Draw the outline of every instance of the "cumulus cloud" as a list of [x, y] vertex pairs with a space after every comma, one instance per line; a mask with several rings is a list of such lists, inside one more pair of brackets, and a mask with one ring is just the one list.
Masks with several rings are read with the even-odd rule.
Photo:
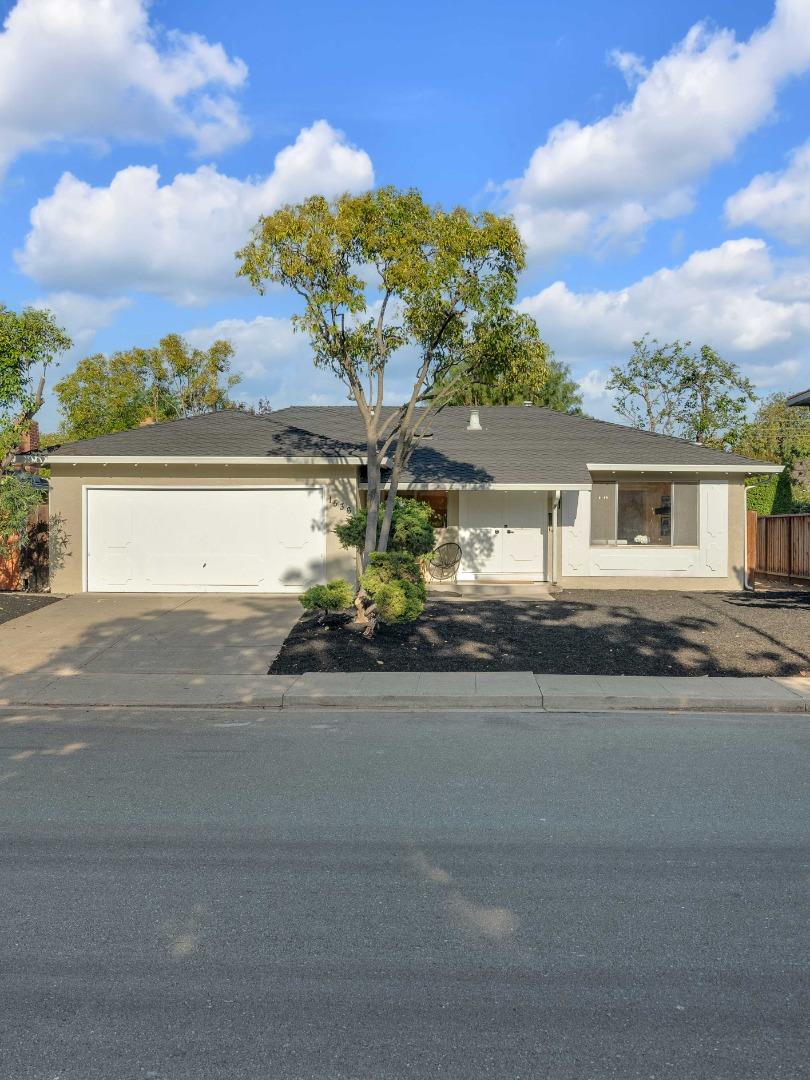
[[634, 340], [651, 330], [660, 340], [689, 339], [696, 345], [709, 343], [723, 355], [737, 362], [762, 389], [786, 389], [810, 380], [810, 265], [778, 263], [763, 240], [747, 238], [729, 241], [713, 249], [695, 252], [678, 267], [659, 270], [620, 290], [575, 292], [560, 280], [522, 301], [520, 307], [535, 316], [544, 335], [559, 357], [585, 373], [579, 381], [588, 398], [599, 399], [604, 393], [604, 377], [610, 365], [628, 358]]
[[754, 224], [794, 245], [810, 245], [810, 141], [794, 151], [786, 168], [777, 172], [765, 172], [755, 177], [750, 183], [727, 200], [725, 206], [726, 219], [730, 225], [737, 226]]
[[563, 251], [598, 250], [611, 245], [636, 243], [652, 221], [681, 215], [692, 207], [694, 186], [711, 167], [729, 158], [743, 139], [771, 116], [779, 87], [786, 79], [810, 69], [810, 5], [804, 0], [777, 0], [772, 22], [741, 43], [731, 31], [698, 24], [670, 52], [646, 69], [640, 57], [616, 50], [610, 57], [635, 89], [632, 99], [594, 123], [584, 125], [569, 119], [553, 128], [544, 144], [536, 149], [523, 176], [505, 184], [505, 203], [513, 213], [535, 258], [551, 260]]
[[19, 0], [7, 15], [0, 38], [0, 175], [18, 155], [55, 141], [154, 141], [172, 135], [188, 139], [197, 152], [210, 155], [244, 139], [248, 132], [233, 94], [246, 82], [247, 68], [241, 60], [229, 57], [222, 45], [210, 43], [198, 34], [159, 30], [149, 19], [148, 0]]
[[130, 306], [131, 302], [127, 297], [99, 298], [65, 291], [50, 294], [34, 301], [33, 306], [51, 311], [59, 325], [64, 328], [74, 343], [74, 351], [85, 347], [92, 341], [99, 330], [111, 324], [119, 312]]
[[249, 230], [261, 214], [316, 192], [331, 197], [346, 191], [360, 192], [374, 185], [373, 165], [367, 153], [352, 146], [324, 120], [302, 130], [294, 142], [277, 153], [273, 170], [267, 177], [239, 179], [222, 174], [214, 166], [202, 166], [192, 173], [179, 174], [169, 183], [161, 184], [157, 167], [131, 166], [118, 171], [108, 186], [94, 187], [65, 172], [51, 195], [39, 201], [31, 211], [31, 229], [16, 259], [22, 270], [46, 288], [105, 295], [133, 290], [151, 293], [183, 305], [199, 304], [246, 286], [236, 280], [235, 250], [247, 241]]

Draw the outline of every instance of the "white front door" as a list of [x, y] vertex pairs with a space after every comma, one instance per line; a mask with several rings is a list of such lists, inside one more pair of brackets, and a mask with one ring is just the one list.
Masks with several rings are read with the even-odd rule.
[[460, 493], [460, 544], [462, 548], [461, 578], [496, 576], [545, 580], [545, 540], [547, 528], [548, 493], [533, 491], [471, 491]]
[[323, 579], [325, 539], [323, 490], [318, 488], [207, 488], [202, 486], [185, 488], [113, 487], [88, 487], [86, 494], [86, 587], [88, 591], [141, 592], [296, 592]]

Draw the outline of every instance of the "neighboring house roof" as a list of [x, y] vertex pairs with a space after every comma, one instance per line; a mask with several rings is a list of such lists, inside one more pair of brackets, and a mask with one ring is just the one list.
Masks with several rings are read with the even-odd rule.
[[[431, 419], [427, 437], [421, 438], [402, 481], [407, 485], [514, 485], [591, 486], [590, 470], [629, 468], [698, 470], [771, 471], [772, 466], [677, 439], [582, 416], [566, 414], [542, 407], [480, 407], [481, 431], [468, 431], [469, 407], [448, 407]], [[53, 460], [150, 460], [233, 459], [264, 461], [360, 461], [364, 456], [364, 429], [356, 405], [291, 407], [263, 416], [228, 409], [183, 420], [140, 428], [62, 446], [53, 455]]]
[[787, 398], [787, 405], [792, 406], [810, 406], [810, 388], [805, 390]]

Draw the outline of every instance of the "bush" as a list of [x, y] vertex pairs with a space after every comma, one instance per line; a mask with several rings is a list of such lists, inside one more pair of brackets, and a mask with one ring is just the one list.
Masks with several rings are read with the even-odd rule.
[[418, 560], [411, 554], [404, 552], [372, 553], [368, 567], [361, 579], [361, 585], [374, 603], [381, 621], [391, 624], [413, 621], [423, 612], [426, 596], [426, 590]]
[[353, 603], [354, 593], [349, 583], [341, 579], [335, 579], [324, 585], [316, 585], [305, 591], [298, 599], [306, 611], [319, 610], [321, 614], [321, 623], [329, 612], [341, 612], [351, 607]]
[[781, 473], [769, 476], [764, 479], [753, 477], [748, 480], [747, 503], [748, 509], [754, 511], [759, 515], [782, 514], [790, 513], [793, 505], [792, 485], [789, 470], [785, 469]]
[[[395, 500], [388, 546], [389, 551], [407, 552], [418, 557], [429, 553], [435, 549], [435, 533], [432, 522], [433, 511], [429, 504], [398, 496]], [[367, 518], [367, 510], [362, 508], [355, 511], [346, 521], [335, 526], [334, 531], [343, 547], [347, 549], [354, 548], [363, 551]], [[384, 511], [383, 503], [380, 515], [381, 519]], [[378, 526], [378, 538], [381, 525], [381, 520]]]

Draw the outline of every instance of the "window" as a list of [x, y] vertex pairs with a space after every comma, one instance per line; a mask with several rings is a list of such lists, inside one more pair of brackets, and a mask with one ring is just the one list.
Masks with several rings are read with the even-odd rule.
[[697, 546], [699, 541], [698, 524], [698, 507], [699, 483], [691, 482], [620, 481], [607, 483], [594, 483], [592, 492], [591, 541], [592, 545]]

